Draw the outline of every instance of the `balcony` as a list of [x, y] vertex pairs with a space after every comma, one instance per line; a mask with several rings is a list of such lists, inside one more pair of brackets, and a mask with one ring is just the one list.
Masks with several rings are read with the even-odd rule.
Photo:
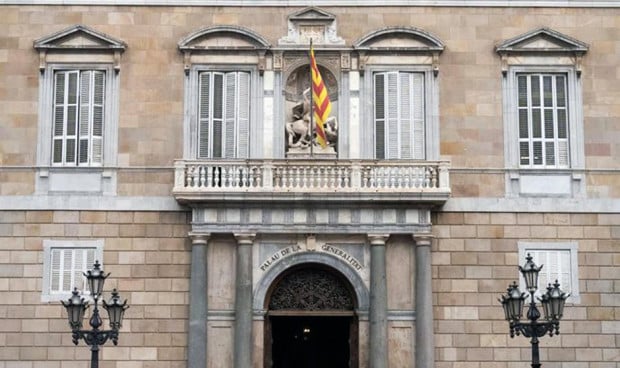
[[259, 201], [284, 202], [294, 200], [303, 201], [365, 202], [387, 201], [391, 202], [443, 204], [450, 196], [449, 163], [445, 161], [383, 160], [309, 160], [305, 159], [293, 160], [249, 160], [178, 160], [175, 164], [175, 181], [173, 193], [178, 201], [185, 204], [198, 204], [202, 202], [240, 201], [245, 202]]

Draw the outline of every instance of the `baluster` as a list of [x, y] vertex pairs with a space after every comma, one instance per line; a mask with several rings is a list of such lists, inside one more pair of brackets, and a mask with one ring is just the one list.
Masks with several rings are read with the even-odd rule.
[[293, 187], [293, 183], [294, 179], [292, 171], [292, 170], [293, 169], [288, 167], [284, 169], [285, 171], [285, 175], [287, 179], [286, 188], [289, 189]]
[[253, 185], [258, 188], [262, 188], [263, 184], [262, 179], [263, 174], [262, 167], [254, 167], [253, 170]]
[[336, 178], [335, 187], [339, 189], [343, 187], [343, 168], [341, 167], [337, 167], [336, 170]]
[[204, 166], [200, 166], [199, 169], [199, 183], [197, 183], [199, 187], [204, 187], [205, 185], [205, 168]]
[[236, 166], [233, 166], [230, 168], [231, 172], [231, 176], [232, 180], [231, 187], [237, 187], [241, 186], [240, 179], [240, 172], [241, 168]]
[[407, 167], [403, 168], [403, 187], [406, 188], [410, 188], [410, 173], [411, 169], [410, 167]]
[[370, 181], [371, 179], [370, 177], [372, 173], [371, 170], [372, 169], [368, 167], [364, 167], [361, 174], [362, 176], [361, 181], [362, 188], [368, 188], [372, 185]]
[[212, 186], [215, 187], [220, 187], [221, 185], [220, 180], [221, 182], [221, 167], [213, 167], [212, 170], [212, 176], [213, 180]]
[[198, 187], [200, 182], [199, 179], [199, 168], [198, 171], [196, 166], [193, 166], [192, 169], [192, 187]]
[[192, 168], [190, 166], [186, 166], [184, 171], [185, 179], [185, 187], [190, 187], [192, 186], [191, 175]]
[[426, 170], [426, 176], [425, 187], [429, 188], [431, 184], [432, 169], [429, 167], [427, 167]]

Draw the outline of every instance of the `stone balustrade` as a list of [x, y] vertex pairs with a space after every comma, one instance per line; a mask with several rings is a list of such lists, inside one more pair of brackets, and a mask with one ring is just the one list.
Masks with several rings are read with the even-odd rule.
[[425, 161], [403, 160], [388, 161], [362, 160], [250, 160], [178, 160], [175, 165], [175, 184], [173, 192], [179, 200], [188, 195], [195, 199], [201, 194], [209, 195], [222, 194], [300, 193], [310, 194], [341, 193], [362, 193], [417, 194], [428, 194], [434, 198], [438, 195], [448, 197], [450, 192], [448, 161]]

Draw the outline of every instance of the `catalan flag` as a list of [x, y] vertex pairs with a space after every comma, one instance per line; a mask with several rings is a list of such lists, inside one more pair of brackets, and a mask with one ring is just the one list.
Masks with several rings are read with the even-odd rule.
[[324, 83], [317, 65], [312, 44], [310, 50], [311, 73], [312, 77], [312, 94], [315, 129], [318, 143], [324, 148], [328, 145], [324, 128], [324, 124], [330, 115], [331, 111], [331, 103]]

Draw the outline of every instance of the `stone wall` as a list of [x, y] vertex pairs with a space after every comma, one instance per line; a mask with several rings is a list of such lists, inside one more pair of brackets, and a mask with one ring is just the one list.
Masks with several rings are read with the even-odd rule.
[[530, 340], [520, 336], [510, 339], [508, 325], [504, 318], [502, 308], [497, 300], [511, 282], [519, 279], [517, 266], [525, 263], [525, 259], [518, 259], [518, 241], [543, 241], [547, 242], [576, 241], [578, 245], [578, 265], [581, 300], [579, 304], [567, 304], [558, 336], [540, 338], [541, 361], [545, 367], [598, 368], [615, 368], [620, 360], [618, 335], [620, 331], [620, 243], [620, 216], [600, 214], [475, 213], [439, 213], [433, 231], [437, 238], [433, 248], [433, 282], [435, 317], [436, 368], [504, 368], [521, 367], [531, 360]]
[[[106, 301], [112, 288], [118, 288], [120, 295], [130, 303], [117, 348], [108, 342], [100, 354], [103, 367], [176, 367], [184, 365], [186, 357], [190, 248], [186, 213], [54, 211], [2, 211], [0, 215], [0, 367], [38, 367], [53, 368], [86, 366], [90, 360], [90, 351], [81, 340], [77, 348], [72, 344], [70, 331], [63, 306], [59, 302], [41, 303], [43, 260], [42, 244], [44, 239], [104, 239], [104, 270], [111, 273], [104, 290]], [[103, 315], [107, 321], [107, 313], [102, 310]]]
[[[2, 6], [0, 22], [3, 32], [0, 41], [0, 121], [4, 122], [0, 136], [0, 164], [9, 167], [0, 170], [0, 195], [31, 194], [34, 190], [34, 170], [36, 151], [38, 99], [38, 55], [32, 46], [34, 40], [76, 24], [83, 24], [125, 41], [128, 47], [121, 59], [118, 167], [118, 195], [163, 195], [172, 180], [172, 162], [183, 155], [183, 57], [177, 48], [177, 42], [192, 32], [211, 25], [243, 25], [263, 36], [274, 46], [286, 32], [286, 17], [300, 8], [205, 7], [85, 6]], [[453, 173], [453, 193], [455, 197], [480, 196], [496, 197], [504, 194], [504, 157], [501, 62], [494, 49], [497, 43], [540, 27], [545, 26], [589, 44], [590, 49], [583, 59], [582, 75], [588, 196], [619, 197], [613, 170], [620, 165], [620, 129], [615, 122], [620, 114], [620, 84], [615, 81], [619, 72], [617, 50], [620, 45], [618, 18], [620, 9], [547, 8], [353, 7], [324, 8], [337, 17], [338, 31], [348, 46], [369, 32], [390, 26], [412, 26], [437, 35], [447, 47], [439, 59], [441, 157], [452, 161]], [[139, 169], [150, 168], [146, 174]]]

